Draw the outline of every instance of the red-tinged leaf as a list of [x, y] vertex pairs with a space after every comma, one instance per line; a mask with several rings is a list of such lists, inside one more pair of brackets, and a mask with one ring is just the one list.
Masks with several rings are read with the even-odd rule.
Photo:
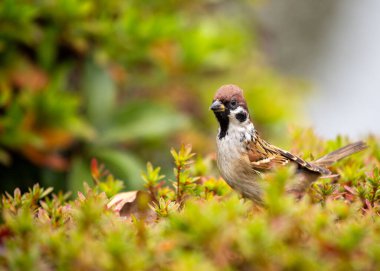
[[3, 226], [0, 227], [0, 245], [2, 245], [7, 238], [12, 237], [13, 234], [11, 230], [8, 226], [3, 225]]
[[344, 193], [344, 197], [345, 199], [351, 201], [349, 202], [353, 202], [355, 200], [355, 196], [353, 194], [349, 193]]
[[43, 139], [43, 144], [44, 150], [49, 151], [60, 150], [68, 148], [73, 142], [74, 140], [73, 136], [70, 132], [60, 129], [42, 129], [44, 130], [40, 130], [36, 133]]
[[45, 223], [50, 223], [51, 220], [49, 216], [47, 211], [45, 209], [39, 208], [38, 211], [37, 216], [40, 222]]
[[98, 183], [99, 181], [100, 176], [100, 172], [98, 167], [98, 163], [96, 159], [94, 158], [92, 158], [91, 163], [91, 175], [93, 179], [96, 182], [94, 183]]
[[82, 192], [78, 191], [78, 194], [77, 192], [79, 200], [81, 201], [85, 201], [86, 198]]
[[372, 206], [371, 202], [367, 199], [365, 199], [365, 204], [368, 210], [372, 210]]
[[355, 195], [358, 193], [355, 191], [350, 187], [346, 185], [344, 185], [344, 188], [349, 192], [354, 195]]
[[43, 70], [36, 66], [32, 65], [28, 63], [24, 63], [19, 66], [11, 72], [10, 77], [13, 84], [14, 85], [19, 88], [24, 89], [35, 91], [38, 91], [44, 88], [48, 83], [49, 79], [47, 74]]
[[69, 165], [68, 161], [57, 153], [49, 153], [42, 151], [38, 150], [35, 148], [31, 146], [25, 146], [22, 151], [25, 156], [32, 162], [38, 165], [45, 166], [56, 170], [63, 171], [68, 169]]

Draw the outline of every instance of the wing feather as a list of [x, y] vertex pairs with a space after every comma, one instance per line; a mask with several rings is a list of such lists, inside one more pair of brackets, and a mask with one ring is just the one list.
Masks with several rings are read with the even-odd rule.
[[328, 169], [308, 162], [293, 154], [289, 152], [276, 147], [272, 145], [261, 139], [257, 139], [248, 143], [246, 148], [248, 152], [248, 157], [253, 169], [260, 171], [270, 170], [276, 167], [285, 165], [289, 163], [289, 162], [293, 162], [297, 164], [299, 168], [302, 168], [310, 172], [310, 171], [324, 175], [332, 174]]
[[266, 142], [261, 140], [250, 141], [247, 147], [248, 153], [248, 157], [254, 170], [268, 170], [272, 169], [277, 166], [287, 164], [289, 161], [289, 159], [283, 156], [274, 148]]

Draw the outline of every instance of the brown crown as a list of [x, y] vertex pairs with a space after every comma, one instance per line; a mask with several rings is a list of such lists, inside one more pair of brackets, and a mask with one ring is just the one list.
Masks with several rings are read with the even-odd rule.
[[222, 102], [222, 103], [226, 103], [230, 102], [233, 98], [235, 98], [238, 104], [246, 109], [247, 109], [247, 107], [245, 99], [243, 95], [243, 90], [237, 86], [232, 84], [227, 84], [229, 85], [224, 85], [219, 88], [216, 93], [214, 97], [214, 100], [218, 100]]

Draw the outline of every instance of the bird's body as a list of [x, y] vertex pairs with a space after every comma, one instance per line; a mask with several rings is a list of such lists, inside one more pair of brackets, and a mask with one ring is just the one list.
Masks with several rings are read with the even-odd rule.
[[221, 132], [220, 128], [216, 139], [217, 145], [217, 161], [218, 167], [222, 176], [231, 187], [239, 192], [244, 196], [252, 199], [261, 198], [261, 190], [258, 183], [254, 180], [259, 176], [260, 172], [254, 170], [252, 167], [247, 155], [245, 155], [247, 144], [255, 139], [256, 134], [255, 129], [252, 123], [251, 123], [246, 126], [230, 125], [224, 137], [220, 137]]
[[307, 162], [297, 156], [272, 145], [260, 138], [250, 118], [249, 112], [241, 89], [234, 85], [227, 85], [221, 87], [217, 92], [213, 101], [211, 108], [214, 112], [220, 126], [216, 140], [217, 144], [217, 157], [218, 167], [222, 176], [231, 187], [239, 192], [245, 197], [250, 199], [259, 204], [262, 204], [262, 189], [259, 180], [260, 174], [279, 166], [283, 166], [289, 164], [295, 164], [298, 168], [298, 181], [287, 188], [287, 191], [300, 195], [308, 188], [310, 184], [320, 177], [332, 174], [326, 167], [330, 165], [334, 162], [342, 158], [366, 148], [366, 146], [363, 142], [359, 142], [348, 145], [313, 162]]

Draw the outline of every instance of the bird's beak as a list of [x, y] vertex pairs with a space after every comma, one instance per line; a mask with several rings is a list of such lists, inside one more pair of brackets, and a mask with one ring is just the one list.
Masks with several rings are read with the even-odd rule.
[[215, 112], [223, 112], [225, 111], [225, 107], [219, 100], [215, 100], [210, 107], [211, 110]]

